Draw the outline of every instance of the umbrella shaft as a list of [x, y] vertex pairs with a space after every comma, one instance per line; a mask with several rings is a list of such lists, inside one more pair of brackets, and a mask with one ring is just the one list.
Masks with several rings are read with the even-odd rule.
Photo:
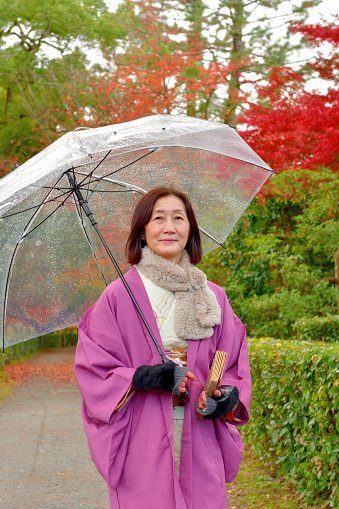
[[129, 286], [120, 269], [120, 268], [112, 254], [101, 233], [96, 222], [95, 224], [92, 223], [103, 245], [115, 268], [133, 302], [151, 337], [162, 359], [162, 362], [165, 363], [169, 362], [164, 355], [149, 325], [138, 304]]
[[161, 357], [163, 363], [169, 362], [166, 358], [146, 319], [131, 290], [119, 267], [104, 238], [103, 237], [87, 201], [84, 199], [80, 190], [76, 183], [75, 179], [68, 170], [66, 174], [72, 188], [78, 199], [80, 205], [83, 209], [86, 215], [89, 219], [97, 234], [101, 242], [113, 264], [126, 289], [134, 304], [155, 345]]
[[66, 174], [75, 194], [76, 194], [77, 197], [81, 207], [82, 207], [85, 213], [89, 219], [92, 225], [93, 226], [98, 225], [97, 224], [89, 207], [88, 204], [87, 200], [84, 199], [81, 192], [79, 188], [76, 184], [75, 177], [72, 176], [68, 170]]

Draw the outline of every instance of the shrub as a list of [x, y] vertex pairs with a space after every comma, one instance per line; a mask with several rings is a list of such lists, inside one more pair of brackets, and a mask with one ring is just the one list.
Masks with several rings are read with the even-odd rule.
[[29, 357], [33, 354], [39, 351], [40, 347], [40, 337], [34, 338], [27, 341], [10, 346], [5, 349], [5, 352], [3, 357], [2, 364], [10, 364], [18, 360]]
[[323, 168], [317, 171], [297, 170], [292, 169], [270, 180], [253, 201], [225, 242], [226, 250], [219, 249], [203, 258], [201, 267], [206, 273], [209, 279], [224, 287], [235, 313], [239, 316], [251, 335], [256, 337], [265, 336], [282, 337], [289, 340], [294, 333], [293, 324], [302, 317], [326, 316], [338, 314], [338, 290], [335, 286], [334, 278], [335, 274], [334, 258], [338, 248], [339, 226], [339, 174]]
[[73, 326], [62, 330], [50, 333], [40, 337], [35, 338], [10, 346], [5, 349], [5, 353], [2, 364], [10, 364], [18, 360], [28, 357], [42, 349], [63, 347], [76, 345], [78, 331], [77, 327]]
[[253, 386], [253, 397], [250, 423], [242, 430], [243, 437], [256, 448], [264, 464], [277, 466], [287, 478], [292, 478], [303, 499], [309, 503], [323, 504], [327, 507], [338, 508], [339, 504], [339, 381], [339, 345], [335, 344], [267, 339], [249, 340], [249, 347]]
[[60, 347], [73, 346], [77, 344], [78, 330], [77, 326], [72, 326], [74, 327], [69, 327], [65, 329], [53, 332], [49, 334], [45, 335], [40, 338], [40, 349], [51, 348], [56, 348]]
[[339, 315], [335, 316], [328, 316], [324, 317], [318, 316], [310, 318], [306, 317], [300, 319], [294, 323], [293, 328], [299, 340], [309, 340], [333, 342], [339, 341]]

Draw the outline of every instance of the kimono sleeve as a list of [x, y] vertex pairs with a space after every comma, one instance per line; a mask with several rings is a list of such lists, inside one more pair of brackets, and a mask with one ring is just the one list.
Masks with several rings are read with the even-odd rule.
[[117, 324], [115, 313], [109, 294], [106, 290], [85, 315], [79, 326], [79, 337], [75, 357], [75, 375], [83, 399], [82, 404], [82, 416], [91, 456], [98, 470], [107, 483], [113, 487], [119, 482], [120, 477], [127, 452], [133, 409], [130, 401], [118, 412], [113, 412], [130, 387], [135, 370], [131, 364], [124, 340]]
[[[228, 352], [225, 372], [220, 385], [232, 385], [237, 387], [239, 391], [239, 403], [233, 414], [237, 420], [236, 424], [243, 425], [247, 423], [249, 418], [251, 395], [251, 379], [247, 343], [246, 330], [243, 324], [234, 313], [228, 301], [226, 296], [223, 291], [222, 320], [218, 345], [218, 349]], [[243, 449], [241, 437], [234, 424], [217, 418], [215, 425], [224, 461], [225, 468], [226, 482], [232, 482], [236, 476], [238, 471]]]
[[239, 424], [243, 425], [248, 422], [250, 409], [251, 395], [251, 380], [247, 342], [246, 328], [234, 313], [224, 293], [224, 298], [221, 329], [218, 349], [227, 351], [228, 355], [227, 359], [225, 372], [220, 385], [232, 385], [237, 387], [239, 391], [239, 403], [237, 407], [234, 411], [234, 416], [240, 421]]

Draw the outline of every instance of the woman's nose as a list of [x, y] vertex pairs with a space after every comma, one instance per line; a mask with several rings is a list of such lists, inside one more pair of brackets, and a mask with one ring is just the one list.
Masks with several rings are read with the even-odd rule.
[[164, 226], [164, 231], [168, 233], [174, 233], [175, 231], [175, 226], [172, 220], [170, 219], [169, 219], [165, 221]]

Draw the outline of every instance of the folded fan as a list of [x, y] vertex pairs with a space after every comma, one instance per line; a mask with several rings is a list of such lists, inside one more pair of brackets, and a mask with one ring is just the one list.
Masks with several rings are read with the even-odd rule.
[[220, 384], [225, 368], [227, 356], [226, 352], [219, 350], [217, 350], [214, 357], [210, 370], [204, 389], [209, 397], [212, 397], [215, 389], [217, 389]]

